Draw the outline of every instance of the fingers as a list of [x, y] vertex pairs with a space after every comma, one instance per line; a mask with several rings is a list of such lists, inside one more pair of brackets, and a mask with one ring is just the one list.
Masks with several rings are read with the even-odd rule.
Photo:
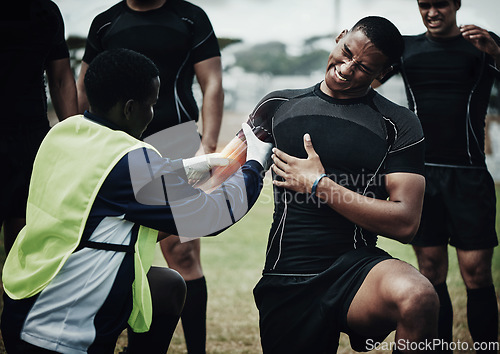
[[210, 168], [215, 167], [229, 166], [230, 160], [229, 158], [209, 158], [209, 162], [208, 163]]
[[463, 37], [467, 39], [479, 39], [484, 38], [486, 39], [490, 37], [489, 32], [486, 30], [482, 28], [478, 27], [474, 25], [467, 25], [459, 27], [461, 32]]
[[282, 151], [277, 148], [273, 148], [272, 151], [275, 156], [285, 163], [289, 163], [289, 162], [292, 158], [292, 156], [291, 156], [286, 153]]
[[273, 179], [272, 183], [276, 186], [281, 187], [285, 187], [287, 184], [285, 177], [286, 173], [274, 164], [271, 167], [274, 173], [278, 176], [283, 178], [283, 181], [277, 180], [278, 179]]
[[248, 124], [244, 122], [243, 124], [242, 122], [242, 126], [243, 132], [246, 138], [248, 139], [249, 136], [254, 134], [253, 133], [252, 130]]
[[307, 133], [305, 133], [303, 138], [304, 142], [304, 146], [305, 150], [308, 155], [308, 157], [314, 156], [318, 155], [317, 154], [313, 146], [311, 138], [309, 134]]
[[277, 153], [278, 152], [279, 152], [283, 153], [277, 149], [272, 149], [274, 150], [272, 151], [277, 150], [271, 157], [273, 161], [274, 165], [275, 165], [282, 170], [285, 170], [286, 168], [287, 163], [282, 160]]
[[214, 153], [207, 155], [207, 159], [208, 167], [210, 168], [218, 166], [228, 166], [231, 161], [231, 159], [224, 157], [223, 157], [218, 153]]

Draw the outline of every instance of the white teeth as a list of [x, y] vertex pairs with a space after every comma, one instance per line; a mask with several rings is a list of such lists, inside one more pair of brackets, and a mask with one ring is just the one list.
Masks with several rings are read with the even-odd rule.
[[342, 77], [337, 71], [336, 69], [335, 72], [335, 73], [338, 78], [343, 81], [347, 81], [347, 79]]

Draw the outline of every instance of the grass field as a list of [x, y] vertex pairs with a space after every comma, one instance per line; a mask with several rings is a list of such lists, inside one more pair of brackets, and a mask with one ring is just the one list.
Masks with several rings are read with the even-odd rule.
[[[267, 179], [263, 192], [255, 207], [242, 220], [219, 236], [202, 239], [202, 261], [207, 282], [209, 294], [207, 320], [207, 352], [232, 354], [243, 353], [261, 353], [258, 329], [258, 315], [253, 301], [252, 290], [259, 279], [264, 262], [266, 244], [273, 211], [271, 185]], [[467, 327], [465, 289], [459, 273], [454, 249], [450, 247], [450, 270], [448, 278], [448, 284], [454, 307], [454, 339], [471, 343]], [[379, 245], [394, 256], [415, 265], [416, 259], [410, 246], [384, 239], [380, 239]], [[186, 353], [181, 326], [177, 327], [168, 354]], [[494, 281], [498, 294], [500, 290], [500, 258], [498, 248], [495, 253], [493, 267]], [[352, 353], [347, 338], [342, 335], [339, 353]], [[118, 341], [116, 353], [126, 344], [126, 338], [123, 334]], [[373, 353], [390, 353], [382, 351], [373, 351]], [[4, 352], [0, 342], [0, 354]], [[468, 353], [468, 351], [456, 351], [456, 353]], [[393, 334], [385, 341], [390, 342]], [[497, 230], [500, 224], [497, 216]]]

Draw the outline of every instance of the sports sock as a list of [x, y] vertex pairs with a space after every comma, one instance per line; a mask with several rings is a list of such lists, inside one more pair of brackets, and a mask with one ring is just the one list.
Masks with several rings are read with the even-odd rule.
[[[447, 343], [451, 343], [453, 340], [453, 309], [446, 282], [439, 284], [434, 286], [439, 298], [440, 304], [438, 326], [438, 338]], [[442, 351], [442, 353], [453, 353], [450, 349], [449, 351]]]
[[[498, 309], [494, 285], [491, 285], [487, 287], [475, 289], [467, 289], [467, 316], [469, 328], [472, 338], [475, 343], [483, 343], [498, 342]], [[483, 350], [482, 351], [478, 350], [477, 353], [497, 353], [493, 350], [489, 351]]]
[[187, 291], [186, 299], [183, 311], [181, 315], [181, 318], [188, 354], [205, 354], [206, 336], [206, 321], [207, 299], [207, 290], [205, 276], [194, 280], [186, 281]]

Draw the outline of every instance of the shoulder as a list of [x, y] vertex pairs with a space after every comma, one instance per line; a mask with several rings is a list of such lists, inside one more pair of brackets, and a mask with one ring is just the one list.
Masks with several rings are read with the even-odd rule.
[[96, 16], [93, 21], [95, 23], [104, 23], [110, 21], [115, 17], [125, 11], [125, 7], [122, 1], [105, 10], [97, 15]]
[[56, 18], [62, 22], [62, 16], [59, 8], [57, 4], [50, 0], [36, 0], [38, 1], [33, 1], [31, 5], [35, 15], [39, 18], [46, 19], [47, 17], [51, 18], [58, 17]]
[[498, 46], [499, 45], [500, 47], [500, 38], [496, 33], [489, 31], [490, 36], [494, 39]]
[[263, 109], [276, 111], [283, 103], [291, 101], [295, 99], [309, 95], [313, 95], [314, 89], [314, 85], [313, 87], [302, 89], [290, 89], [280, 90], [274, 91], [268, 94], [263, 98], [260, 101], [255, 108], [253, 113]]
[[296, 99], [302, 97], [309, 95], [313, 95], [315, 86], [310, 87], [302, 89], [286, 89], [274, 91], [266, 95], [261, 101], [274, 100], [283, 100], [283, 101]]
[[178, 12], [184, 16], [188, 16], [190, 19], [194, 20], [198, 17], [202, 16], [203, 17], [207, 17], [207, 16], [204, 10], [200, 7], [194, 4], [187, 1], [181, 0], [169, 0], [171, 1], [168, 7], [175, 9]]
[[60, 12], [60, 10], [56, 3], [50, 0], [38, 0], [36, 3], [40, 6], [50, 10], [53, 11]]
[[399, 105], [376, 93], [373, 99], [375, 105], [384, 118], [389, 120], [394, 127], [396, 135], [396, 141], [395, 148], [401, 147], [401, 146], [418, 142], [423, 140], [424, 136], [421, 124], [416, 114], [407, 108]]

